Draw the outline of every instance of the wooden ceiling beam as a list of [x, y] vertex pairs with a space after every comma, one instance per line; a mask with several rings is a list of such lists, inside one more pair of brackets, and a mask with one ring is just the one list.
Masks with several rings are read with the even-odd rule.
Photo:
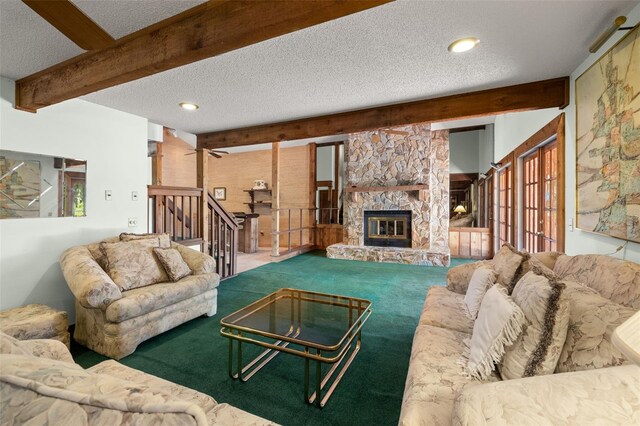
[[199, 148], [217, 148], [259, 144], [277, 141], [302, 139], [363, 131], [424, 122], [434, 122], [554, 107], [565, 108], [569, 103], [569, 76], [554, 79], [474, 92], [353, 111], [271, 124], [199, 134], [197, 138]]
[[248, 0], [210, 0], [210, 1], [127, 36], [102, 49], [88, 52], [39, 72], [16, 81], [16, 108], [31, 111], [47, 106], [205, 59], [387, 3], [394, 0], [288, 0], [270, 1]]

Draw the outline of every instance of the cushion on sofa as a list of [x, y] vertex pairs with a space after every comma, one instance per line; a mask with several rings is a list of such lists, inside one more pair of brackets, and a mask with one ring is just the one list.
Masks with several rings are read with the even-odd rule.
[[569, 281], [564, 281], [569, 302], [569, 324], [565, 343], [556, 368], [557, 373], [614, 366], [623, 364], [628, 362], [624, 355], [611, 343], [611, 337], [614, 329], [632, 316], [636, 311], [613, 302], [601, 296], [594, 290], [581, 284]]
[[571, 373], [504, 381], [464, 389], [456, 399], [453, 411], [453, 419], [450, 424], [457, 426], [496, 425], [636, 425], [640, 424], [640, 367], [633, 365], [616, 367]]
[[176, 282], [181, 279], [191, 274], [191, 270], [180, 254], [177, 249], [171, 248], [163, 248], [159, 247], [154, 249], [154, 252], [158, 258], [169, 278], [172, 282]]
[[176, 401], [171, 395], [147, 386], [119, 379], [111, 376], [91, 373], [72, 363], [20, 355], [2, 355], [0, 357], [3, 369], [0, 379], [1, 394], [11, 397], [11, 403], [4, 404], [0, 414], [0, 423], [9, 424], [11, 420], [15, 424], [65, 424], [72, 425], [95, 424], [164, 424], [207, 425], [206, 414], [197, 404], [184, 401]]
[[472, 336], [470, 340], [468, 356], [462, 356], [463, 363], [471, 376], [480, 379], [486, 379], [494, 369], [494, 365], [502, 360], [506, 347], [514, 343], [521, 333], [525, 320], [523, 312], [517, 304], [507, 295], [504, 287], [497, 285], [489, 289], [483, 298], [479, 313], [474, 325]]
[[560, 252], [537, 252], [535, 253], [530, 253], [531, 258], [533, 258], [541, 262], [543, 265], [551, 270], [553, 270], [556, 262], [560, 255], [564, 254]]
[[629, 261], [624, 261], [604, 255], [584, 255], [570, 256], [562, 255], [558, 259], [554, 268], [554, 272], [563, 279], [566, 279], [584, 284], [596, 290], [602, 296], [614, 302], [637, 310], [640, 309], [640, 265]]
[[120, 241], [134, 241], [144, 239], [152, 239], [159, 238], [160, 247], [165, 248], [169, 248], [171, 245], [171, 239], [169, 233], [143, 233], [139, 234], [133, 233], [122, 233], [118, 236]]
[[467, 312], [470, 318], [474, 319], [478, 316], [478, 312], [484, 296], [490, 287], [494, 285], [496, 277], [496, 274], [492, 268], [484, 267], [480, 267], [475, 270], [472, 276], [466, 293], [464, 297], [464, 301], [467, 308]]
[[142, 287], [123, 292], [123, 297], [115, 301], [108, 306], [105, 312], [106, 320], [112, 322], [120, 322], [161, 309], [179, 302], [202, 294], [207, 291], [217, 288], [219, 281], [215, 274], [202, 274], [187, 277], [176, 283], [161, 283], [150, 286]]
[[[414, 336], [409, 367], [404, 392], [399, 424], [403, 426], [426, 425], [451, 425], [451, 417], [454, 400], [457, 394], [467, 386], [473, 386], [484, 382], [472, 378], [465, 374], [464, 369], [458, 363], [459, 356], [465, 349], [464, 339], [470, 336], [467, 334], [428, 325], [418, 325]], [[498, 381], [498, 377], [493, 373], [485, 382]]]
[[493, 260], [484, 260], [476, 262], [467, 263], [450, 268], [447, 273], [446, 284], [447, 289], [453, 292], [461, 294], [465, 294], [466, 292], [471, 278], [476, 269], [483, 266], [493, 267]]
[[466, 306], [464, 303], [464, 296], [453, 292], [439, 286], [434, 286], [429, 289], [424, 305], [422, 313], [419, 320], [419, 324], [424, 325], [431, 325], [465, 333], [470, 335], [472, 331], [474, 322], [466, 313]]
[[507, 288], [509, 294], [511, 294], [515, 285], [521, 274], [522, 263], [529, 258], [528, 254], [517, 251], [514, 247], [509, 244], [504, 244], [494, 257], [493, 262], [493, 268], [497, 275], [496, 280], [497, 282]]
[[552, 277], [545, 276], [534, 269], [523, 276], [516, 285], [512, 294], [512, 298], [524, 313], [526, 320], [523, 331], [514, 344], [507, 349], [500, 365], [500, 373], [503, 379], [513, 379], [538, 375], [550, 374], [554, 372], [563, 347], [565, 342], [569, 319], [569, 305], [563, 284]]
[[159, 239], [150, 238], [131, 241], [108, 243], [101, 243], [100, 246], [104, 253], [107, 259], [107, 272], [115, 284], [123, 291], [158, 283], [168, 281], [168, 276], [153, 251], [153, 248], [160, 246]]

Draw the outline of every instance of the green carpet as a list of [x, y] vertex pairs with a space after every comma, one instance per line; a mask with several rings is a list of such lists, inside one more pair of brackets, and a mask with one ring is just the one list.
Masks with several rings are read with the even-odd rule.
[[[395, 425], [398, 421], [413, 336], [428, 287], [435, 285], [444, 285], [447, 268], [375, 263], [326, 259], [323, 251], [315, 251], [278, 263], [272, 263], [249, 271], [220, 283], [217, 315], [211, 318], [200, 317], [141, 344], [133, 354], [119, 361], [126, 365], [203, 392], [212, 396], [219, 402], [225, 402], [283, 425]], [[282, 287], [290, 287], [365, 298], [372, 301], [372, 314], [363, 329], [363, 346], [324, 409], [305, 404], [303, 397], [304, 359], [286, 354], [280, 354], [245, 384], [228, 377], [228, 340], [219, 335], [219, 320], [228, 314]], [[75, 344], [72, 348], [75, 361], [86, 368], [108, 359]], [[250, 345], [243, 345], [244, 359], [248, 361], [255, 351], [248, 351]], [[452, 266], [467, 262], [453, 259]]]

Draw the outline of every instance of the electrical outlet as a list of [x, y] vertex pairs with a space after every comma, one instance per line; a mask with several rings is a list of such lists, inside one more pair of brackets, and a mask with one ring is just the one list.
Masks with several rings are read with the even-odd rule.
[[138, 192], [136, 191], [132, 191], [131, 196], [132, 201], [138, 201]]
[[137, 218], [133, 217], [134, 218], [128, 218], [128, 227], [136, 227], [138, 226], [138, 222]]
[[573, 232], [574, 230], [574, 221], [572, 217], [569, 222], [569, 227], [568, 225], [569, 231], [569, 232]]
[[112, 201], [112, 190], [105, 190], [105, 200], [108, 201]]

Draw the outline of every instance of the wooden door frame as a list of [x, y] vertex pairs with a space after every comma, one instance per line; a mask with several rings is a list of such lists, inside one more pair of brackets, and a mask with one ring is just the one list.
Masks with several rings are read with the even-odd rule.
[[[518, 204], [518, 224], [518, 230], [522, 219], [523, 212], [521, 208], [520, 196], [521, 188], [520, 170], [523, 157], [532, 151], [546, 144], [555, 136], [557, 143], [557, 190], [557, 218], [558, 224], [557, 247], [557, 251], [564, 252], [565, 246], [565, 231], [566, 227], [565, 220], [565, 192], [566, 188], [565, 151], [566, 144], [565, 131], [565, 114], [561, 113], [535, 133], [519, 146], [512, 153], [514, 160], [513, 164], [514, 168], [514, 199]], [[522, 236], [519, 231], [514, 240], [518, 249], [522, 247]]]

